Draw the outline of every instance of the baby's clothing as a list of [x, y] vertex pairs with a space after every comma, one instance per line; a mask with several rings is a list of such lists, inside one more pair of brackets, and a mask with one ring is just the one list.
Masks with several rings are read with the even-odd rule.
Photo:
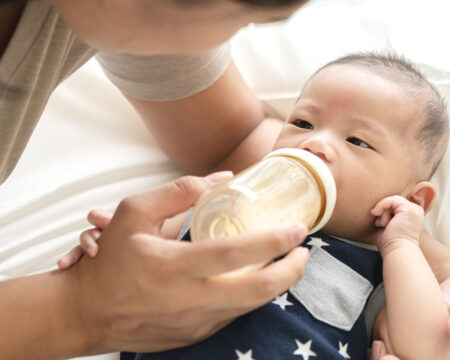
[[[200, 343], [188, 347], [156, 353], [137, 354], [123, 353], [120, 360], [173, 360], [177, 359], [190, 360], [212, 359], [217, 360], [275, 360], [300, 359], [304, 360], [321, 359], [329, 360], [336, 359], [365, 359], [371, 331], [375, 317], [384, 304], [382, 285], [382, 260], [378, 251], [372, 246], [336, 238], [322, 233], [316, 233], [306, 239], [303, 245], [311, 249], [310, 258], [303, 278], [286, 292], [267, 304], [247, 314], [240, 317], [211, 337]], [[189, 240], [189, 233], [183, 238]]]

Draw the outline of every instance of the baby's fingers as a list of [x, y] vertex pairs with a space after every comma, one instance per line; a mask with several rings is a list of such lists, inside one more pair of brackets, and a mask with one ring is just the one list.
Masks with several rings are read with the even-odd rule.
[[83, 256], [84, 252], [81, 246], [77, 246], [68, 253], [65, 255], [60, 259], [59, 259], [57, 263], [59, 268], [62, 270], [67, 269], [77, 262], [82, 256]]
[[381, 215], [376, 218], [375, 222], [375, 226], [383, 228], [384, 227], [386, 227], [392, 218], [392, 213], [389, 211], [384, 211]]
[[386, 227], [390, 220], [392, 219], [393, 213], [392, 199], [390, 198], [384, 198], [384, 199], [378, 202], [375, 207], [371, 210], [371, 214], [376, 217], [375, 222], [375, 226], [380, 227]]
[[108, 226], [112, 218], [113, 214], [113, 213], [100, 209], [94, 209], [89, 212], [87, 218], [90, 224], [94, 225], [93, 226], [103, 230]]
[[383, 199], [377, 203], [373, 209], [371, 210], [371, 214], [375, 216], [380, 216], [385, 212], [390, 211], [388, 212], [392, 212], [395, 207], [395, 205], [398, 201], [397, 196], [392, 196]]
[[92, 229], [90, 229], [83, 232], [80, 236], [80, 243], [82, 250], [92, 258], [96, 257], [98, 253], [99, 248], [97, 242], [97, 241], [101, 234], [100, 230], [96, 228]]

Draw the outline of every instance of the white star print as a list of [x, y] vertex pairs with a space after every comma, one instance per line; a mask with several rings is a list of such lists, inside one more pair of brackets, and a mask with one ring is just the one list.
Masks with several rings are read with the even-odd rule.
[[295, 340], [298, 347], [297, 350], [295, 350], [293, 354], [296, 355], [301, 355], [303, 358], [303, 360], [309, 360], [309, 357], [312, 356], [316, 357], [317, 356], [316, 353], [311, 350], [312, 339], [307, 342], [303, 344], [303, 343], [296, 339]]
[[317, 237], [312, 237], [309, 239], [311, 239], [307, 244], [312, 246], [315, 247], [321, 248], [323, 246], [329, 246], [329, 244], [323, 241], [322, 240], [321, 238]]
[[282, 295], [276, 297], [274, 301], [271, 302], [277, 305], [279, 305], [282, 310], [285, 310], [286, 306], [292, 305], [294, 304], [287, 300], [288, 293], [287, 292]]
[[252, 351], [250, 348], [245, 354], [239, 351], [240, 350], [235, 350], [235, 352], [238, 357], [238, 359], [236, 360], [255, 360], [252, 356]]
[[347, 352], [348, 343], [347, 342], [344, 346], [339, 340], [339, 354], [343, 356], [343, 357], [347, 359], [351, 359]]

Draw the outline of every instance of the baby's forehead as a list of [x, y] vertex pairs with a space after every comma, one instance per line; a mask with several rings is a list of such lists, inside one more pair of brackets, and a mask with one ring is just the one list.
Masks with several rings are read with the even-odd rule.
[[399, 120], [388, 124], [395, 128], [404, 126], [404, 122], [410, 122], [419, 118], [424, 118], [426, 103], [416, 93], [406, 86], [386, 76], [381, 75], [374, 70], [352, 64], [334, 64], [321, 69], [308, 80], [296, 102], [296, 106], [303, 105], [309, 101], [318, 103], [323, 107], [332, 106], [362, 113], [370, 113], [376, 110], [377, 115], [395, 115]]

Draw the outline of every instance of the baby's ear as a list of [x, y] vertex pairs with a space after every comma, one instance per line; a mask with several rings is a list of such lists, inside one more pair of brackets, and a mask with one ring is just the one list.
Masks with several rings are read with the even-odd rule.
[[419, 205], [424, 209], [425, 213], [429, 211], [434, 201], [436, 194], [436, 190], [434, 186], [430, 182], [426, 181], [423, 181], [416, 184], [413, 188], [408, 197], [408, 200]]

